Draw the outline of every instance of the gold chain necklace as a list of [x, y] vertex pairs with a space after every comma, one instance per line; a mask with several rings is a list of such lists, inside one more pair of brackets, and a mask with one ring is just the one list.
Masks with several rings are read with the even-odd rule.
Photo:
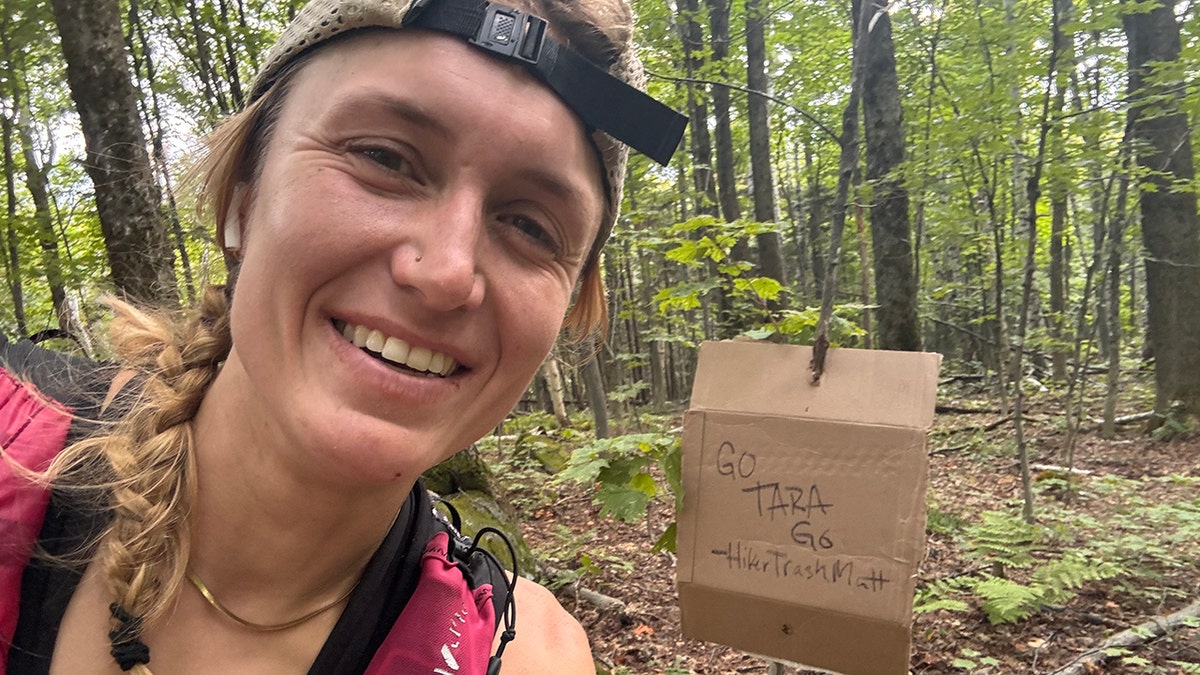
[[232, 621], [246, 628], [261, 632], [273, 632], [285, 630], [302, 624], [336, 607], [348, 598], [357, 587], [358, 583], [356, 583], [342, 595], [333, 601], [299, 617], [285, 622], [274, 624], [262, 624], [249, 621], [235, 614], [216, 599], [216, 598], [190, 567], [187, 572], [187, 578], [193, 584], [208, 603], [222, 615]]
[[[187, 578], [196, 588], [208, 603], [224, 617], [248, 629], [261, 632], [273, 632], [285, 630], [302, 624], [336, 607], [348, 598], [361, 582], [361, 578], [348, 590], [341, 596], [331, 602], [295, 619], [277, 624], [260, 624], [246, 620], [235, 614], [221, 603], [216, 598], [203, 582], [189, 566], [187, 570]], [[390, 534], [403, 510], [403, 503], [400, 509], [395, 514], [391, 523], [385, 532], [384, 539]]]

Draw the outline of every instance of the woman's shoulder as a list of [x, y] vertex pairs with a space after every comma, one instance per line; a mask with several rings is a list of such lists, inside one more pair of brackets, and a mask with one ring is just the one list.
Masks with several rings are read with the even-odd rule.
[[516, 636], [503, 655], [503, 675], [539, 675], [550, 672], [572, 675], [595, 673], [595, 668], [587, 635], [578, 621], [562, 607], [553, 593], [535, 582], [522, 578], [514, 586], [518, 622]]

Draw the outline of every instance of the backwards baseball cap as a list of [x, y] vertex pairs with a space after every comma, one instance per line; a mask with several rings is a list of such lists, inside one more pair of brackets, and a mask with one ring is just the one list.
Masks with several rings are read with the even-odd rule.
[[596, 243], [599, 248], [609, 235], [620, 204], [628, 146], [665, 166], [678, 146], [687, 122], [685, 117], [645, 93], [644, 71], [631, 44], [611, 65], [596, 64], [551, 36], [546, 19], [487, 0], [314, 0], [308, 3], [283, 31], [254, 80], [248, 102], [253, 102], [266, 92], [285, 65], [300, 54], [335, 37], [358, 29], [375, 27], [392, 28], [417, 27], [453, 35], [494, 56], [521, 65], [551, 89], [587, 125], [604, 167], [609, 206]]

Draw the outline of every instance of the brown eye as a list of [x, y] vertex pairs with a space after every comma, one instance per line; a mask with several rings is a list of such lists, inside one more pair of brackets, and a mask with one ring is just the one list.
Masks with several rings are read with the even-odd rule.
[[559, 252], [559, 245], [548, 229], [536, 220], [527, 216], [515, 215], [507, 219], [515, 229], [541, 246], [555, 253]]
[[402, 154], [386, 148], [370, 147], [357, 150], [360, 155], [387, 171], [410, 177], [414, 175], [413, 165]]

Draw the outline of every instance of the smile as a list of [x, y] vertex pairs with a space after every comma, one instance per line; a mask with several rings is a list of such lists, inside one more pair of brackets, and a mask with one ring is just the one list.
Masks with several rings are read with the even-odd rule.
[[413, 347], [403, 339], [385, 335], [380, 331], [338, 320], [334, 320], [334, 325], [346, 340], [377, 358], [393, 366], [409, 371], [428, 376], [446, 377], [455, 372], [459, 364], [450, 356], [422, 347]]

